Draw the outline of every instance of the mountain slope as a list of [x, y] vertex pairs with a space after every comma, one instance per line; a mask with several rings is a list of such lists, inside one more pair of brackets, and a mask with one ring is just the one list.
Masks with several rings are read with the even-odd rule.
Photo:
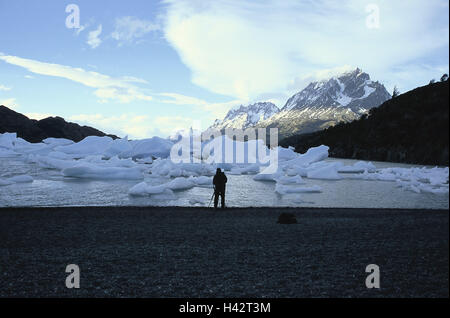
[[284, 107], [278, 113], [266, 120], [258, 123], [257, 127], [278, 127], [280, 137], [286, 137], [300, 132], [306, 133], [315, 131], [332, 126], [340, 122], [348, 122], [358, 118], [372, 108], [378, 106], [391, 97], [383, 85], [377, 82], [371, 80], [369, 75], [358, 68], [354, 70], [326, 80], [311, 83], [303, 90], [289, 98]]
[[370, 109], [369, 116], [363, 116], [359, 119], [346, 124], [342, 123], [318, 132], [293, 136], [282, 140], [280, 144], [284, 146], [294, 146], [296, 151], [302, 153], [311, 147], [323, 144], [330, 146], [330, 155], [334, 157], [422, 164], [439, 165], [449, 165], [449, 85], [448, 81], [436, 83], [417, 88], [387, 101], [377, 108]]
[[[65, 138], [77, 142], [88, 136], [107, 136], [106, 134], [94, 128], [87, 126], [81, 126], [74, 123], [66, 122], [62, 117], [49, 117], [38, 121], [31, 119], [0, 104], [0, 133], [9, 132], [16, 132], [18, 137], [20, 137], [30, 142], [40, 142], [44, 139], [51, 137], [58, 138]], [[119, 137], [112, 135], [107, 135], [115, 139]]]
[[272, 116], [280, 111], [273, 103], [267, 102], [261, 102], [246, 106], [241, 105], [239, 108], [231, 109], [224, 118], [223, 120], [216, 120], [210, 128], [221, 130], [227, 128], [234, 128], [245, 129], [254, 126], [260, 122], [268, 119]]

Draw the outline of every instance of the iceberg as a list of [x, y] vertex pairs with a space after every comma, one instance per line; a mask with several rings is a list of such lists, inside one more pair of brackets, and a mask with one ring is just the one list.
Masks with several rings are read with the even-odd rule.
[[65, 160], [39, 155], [29, 155], [28, 157], [28, 161], [31, 162], [37, 163], [40, 167], [44, 168], [61, 170], [75, 166], [78, 163], [74, 160]]
[[2, 133], [4, 134], [0, 134], [0, 148], [12, 149], [14, 147], [16, 139], [17, 139], [17, 134], [15, 133]]
[[197, 177], [189, 177], [189, 181], [190, 180], [196, 184], [196, 186], [213, 186], [213, 178], [211, 177], [204, 176], [201, 176]]
[[279, 177], [276, 181], [277, 183], [284, 184], [301, 184], [305, 183], [303, 179], [302, 179], [300, 175], [296, 175], [294, 176], [287, 176]]
[[341, 176], [339, 175], [337, 165], [333, 163], [334, 164], [329, 164], [307, 172], [307, 177], [310, 179], [315, 179], [334, 180], [340, 180]]
[[62, 174], [67, 177], [83, 178], [92, 179], [115, 179], [132, 180], [143, 179], [143, 174], [139, 168], [132, 168], [110, 167], [104, 167], [90, 164], [82, 163], [83, 164], [78, 164], [72, 167], [66, 168], [62, 170]]
[[17, 183], [32, 183], [34, 180], [31, 176], [27, 175], [17, 175], [19, 176], [15, 176], [8, 178], [4, 179], [0, 178], [0, 186], [4, 186]]
[[170, 140], [157, 137], [141, 140], [131, 141], [132, 149], [124, 152], [121, 155], [121, 157], [128, 158], [133, 157], [131, 158], [138, 159], [145, 158], [153, 156], [153, 157], [166, 158], [169, 156], [173, 144]]
[[4, 148], [0, 148], [0, 158], [8, 158], [20, 156], [21, 154], [9, 149]]
[[106, 136], [102, 137], [94, 136], [89, 136], [80, 141], [80, 142], [68, 145], [55, 147], [54, 150], [68, 154], [86, 155], [103, 154], [110, 146], [113, 141], [111, 137]]
[[373, 172], [376, 171], [376, 167], [374, 166], [372, 162], [367, 162], [359, 161], [354, 164], [350, 166], [343, 166], [338, 168], [338, 172], [341, 173], [362, 173], [365, 171]]
[[69, 145], [74, 144], [74, 141], [68, 139], [62, 138], [47, 138], [42, 141], [45, 144], [56, 147], [57, 146], [65, 146]]
[[295, 166], [306, 166], [316, 162], [318, 162], [328, 158], [328, 154], [329, 148], [330, 147], [323, 145], [320, 146], [311, 148], [304, 154], [299, 155], [297, 158], [289, 160], [282, 162], [282, 165], [290, 167]]
[[[110, 158], [116, 156], [121, 157], [125, 157], [126, 159], [126, 154], [133, 150], [131, 143], [128, 140], [128, 136], [124, 137], [126, 138], [113, 140], [109, 145], [104, 151], [103, 153], [106, 157]], [[125, 153], [125, 156], [121, 155]]]
[[310, 193], [321, 192], [322, 190], [320, 186], [303, 187], [289, 186], [282, 185], [277, 183], [274, 191], [282, 195], [292, 193]]
[[129, 189], [129, 195], [134, 196], [144, 196], [162, 194], [173, 195], [173, 191], [172, 190], [167, 188], [167, 184], [160, 185], [154, 186], [148, 185], [146, 182], [142, 182], [138, 184]]
[[195, 185], [195, 183], [191, 180], [186, 178], [181, 177], [177, 178], [176, 178], [164, 185], [168, 186], [166, 187], [172, 190], [186, 190], [194, 187]]

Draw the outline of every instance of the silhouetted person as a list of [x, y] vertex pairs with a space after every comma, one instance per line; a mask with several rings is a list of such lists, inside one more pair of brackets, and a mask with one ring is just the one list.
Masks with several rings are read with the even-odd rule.
[[221, 197], [221, 208], [225, 208], [225, 191], [227, 179], [226, 175], [222, 172], [220, 168], [217, 168], [216, 173], [216, 174], [213, 179], [214, 191], [214, 207], [217, 208], [218, 204], [219, 194]]

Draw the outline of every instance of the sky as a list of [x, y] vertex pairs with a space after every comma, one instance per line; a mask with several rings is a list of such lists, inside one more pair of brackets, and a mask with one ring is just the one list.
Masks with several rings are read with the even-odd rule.
[[309, 82], [326, 78], [357, 67], [368, 73], [372, 80], [381, 81], [391, 93], [395, 85], [401, 93], [426, 84], [433, 78], [437, 80], [449, 70], [449, 0], [342, 0], [262, 0], [258, 1], [236, 0], [194, 1], [176, 0], [130, 0], [126, 1], [58, 0], [0, 0], [0, 103], [32, 118], [39, 119], [51, 116], [59, 116], [73, 122], [94, 127], [121, 137], [144, 138], [156, 135], [165, 137], [192, 126], [205, 129], [216, 119], [222, 119], [230, 108], [269, 100], [282, 108], [289, 97], [306, 87]]

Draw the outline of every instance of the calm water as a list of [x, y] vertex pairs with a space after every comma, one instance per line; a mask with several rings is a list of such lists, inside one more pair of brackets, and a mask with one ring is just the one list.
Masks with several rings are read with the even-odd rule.
[[[0, 186], [0, 206], [72, 206], [85, 205], [89, 206], [102, 205], [134, 205], [183, 206], [208, 206], [213, 190], [206, 187], [197, 187], [184, 191], [174, 192], [173, 198], [143, 197], [132, 197], [128, 195], [128, 190], [141, 181], [110, 181], [75, 179], [63, 177], [58, 170], [42, 169], [36, 165], [13, 159], [0, 159], [0, 176], [7, 177], [23, 174], [31, 175], [35, 179], [33, 183], [4, 186]], [[377, 181], [370, 181], [351, 179], [351, 174], [342, 174], [344, 179], [336, 181], [303, 179], [307, 182], [304, 186], [318, 185], [323, 188], [321, 193], [307, 193], [280, 195], [275, 192], [275, 182], [254, 181], [252, 175], [228, 175], [227, 194], [227, 205], [240, 207], [277, 206], [338, 207], [397, 208], [430, 208], [449, 209], [449, 199], [448, 194], [442, 195], [427, 193], [417, 193], [403, 190], [397, 187], [395, 182]], [[391, 163], [373, 162], [377, 168], [394, 167], [415, 167], [410, 165]], [[152, 178], [149, 174], [144, 181], [153, 184], [160, 184], [169, 179]], [[346, 164], [352, 164], [356, 161], [338, 159]]]

